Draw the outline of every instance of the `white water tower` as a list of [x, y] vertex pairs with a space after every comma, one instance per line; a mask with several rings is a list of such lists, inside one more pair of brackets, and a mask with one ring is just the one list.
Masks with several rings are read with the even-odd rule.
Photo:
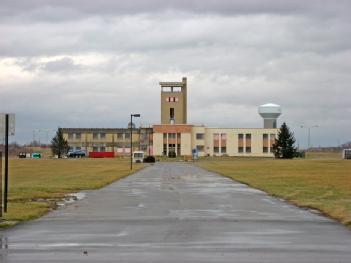
[[282, 109], [281, 111], [281, 106], [276, 104], [268, 103], [269, 104], [260, 105], [258, 108], [258, 112], [264, 120], [264, 128], [277, 128], [277, 118], [281, 115]]

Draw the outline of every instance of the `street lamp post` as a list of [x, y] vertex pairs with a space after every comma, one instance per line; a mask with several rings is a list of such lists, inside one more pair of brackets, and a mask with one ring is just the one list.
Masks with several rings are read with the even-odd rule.
[[301, 128], [305, 128], [308, 129], [308, 137], [307, 148], [307, 152], [310, 148], [310, 140], [311, 134], [310, 132], [311, 128], [315, 128], [319, 127], [318, 125], [308, 126], [301, 125]]
[[132, 166], [133, 162], [132, 157], [133, 154], [132, 149], [133, 145], [132, 144], [132, 139], [133, 123], [132, 118], [135, 117], [140, 117], [140, 114], [131, 114], [130, 129], [130, 168], [132, 171]]

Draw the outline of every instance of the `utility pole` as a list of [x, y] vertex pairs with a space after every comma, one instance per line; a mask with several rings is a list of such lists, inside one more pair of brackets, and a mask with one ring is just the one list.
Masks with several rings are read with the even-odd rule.
[[311, 146], [310, 144], [311, 138], [310, 140], [311, 136], [311, 130], [312, 128], [316, 128], [320, 126], [317, 125], [309, 126], [300, 125], [302, 126], [299, 127], [308, 129], [308, 133], [307, 144], [307, 151], [309, 150]]
[[131, 114], [130, 119], [131, 120], [130, 123], [130, 168], [132, 171], [133, 159], [133, 155], [132, 157], [133, 153], [132, 148], [133, 148], [132, 139], [133, 123], [133, 117], [140, 117], [140, 114]]

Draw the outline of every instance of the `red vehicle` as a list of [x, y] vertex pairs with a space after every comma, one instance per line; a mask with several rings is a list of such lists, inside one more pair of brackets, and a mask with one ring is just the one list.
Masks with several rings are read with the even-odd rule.
[[89, 158], [111, 158], [115, 157], [115, 156], [114, 152], [89, 152]]

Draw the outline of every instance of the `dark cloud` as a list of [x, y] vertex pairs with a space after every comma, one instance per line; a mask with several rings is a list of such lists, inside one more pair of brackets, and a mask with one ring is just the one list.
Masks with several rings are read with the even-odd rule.
[[[153, 13], [169, 11], [177, 11], [204, 14], [202, 13], [213, 13], [230, 15], [241, 14], [292, 14], [307, 13], [319, 15], [338, 15], [342, 14], [349, 15], [351, 5], [350, 1], [344, 0], [335, 1], [312, 0], [308, 1], [298, 0], [293, 1], [261, 0], [167, 0], [116, 1], [108, 0], [93, 1], [79, 0], [72, 1], [68, 0], [55, 1], [57, 0], [29, 0], [25, 1], [17, 0], [1, 0], [1, 16], [7, 16], [22, 15], [38, 10], [42, 10], [41, 17], [50, 20], [58, 20], [57, 10], [63, 15], [65, 19], [68, 19], [67, 12], [72, 14], [71, 19], [74, 19], [73, 15], [77, 18], [79, 13], [82, 15], [115, 15], [145, 13]], [[46, 13], [53, 14], [47, 17]]]
[[18, 126], [16, 139], [22, 142], [32, 139], [32, 131], [39, 128], [74, 127], [125, 127], [131, 111], [142, 113], [142, 122], [146, 125], [159, 122], [159, 81], [169, 80], [179, 81], [184, 75], [189, 77], [189, 122], [221, 127], [261, 127], [263, 121], [257, 113], [257, 105], [269, 102], [277, 103], [283, 106], [283, 114], [278, 121], [287, 121], [292, 127], [301, 145], [305, 144], [306, 131], [299, 126], [319, 124], [320, 128], [314, 130], [313, 144], [330, 145], [349, 140], [351, 108], [349, 101], [351, 77], [351, 45], [350, 6], [349, 1], [205, 1], [16, 1], [1, 1], [0, 36], [7, 36], [0, 39], [0, 112], [16, 112]]
[[64, 58], [59, 58], [55, 59], [45, 62], [39, 61], [35, 59], [26, 58], [22, 59], [18, 59], [15, 64], [22, 68], [25, 71], [35, 72], [40, 71], [45, 71], [53, 73], [71, 73], [83, 69], [83, 67], [75, 63], [71, 58], [67, 57], [62, 57]]

